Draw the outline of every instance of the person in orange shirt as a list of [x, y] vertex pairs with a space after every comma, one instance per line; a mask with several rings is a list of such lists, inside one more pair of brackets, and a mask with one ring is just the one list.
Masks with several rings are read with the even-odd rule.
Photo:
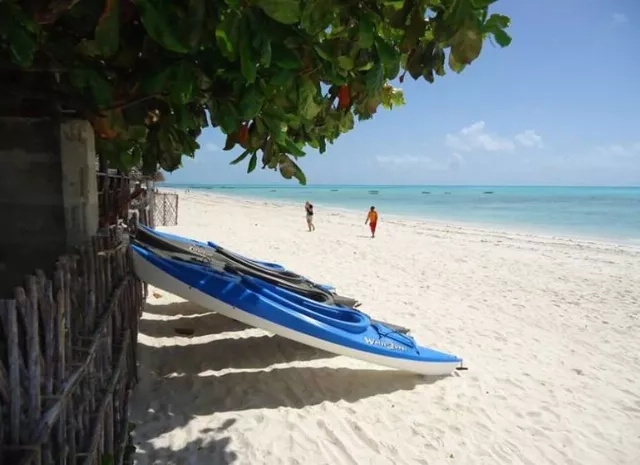
[[372, 238], [375, 238], [375, 232], [377, 224], [378, 218], [378, 214], [374, 206], [371, 206], [366, 219], [365, 224], [369, 223], [370, 231], [371, 229]]

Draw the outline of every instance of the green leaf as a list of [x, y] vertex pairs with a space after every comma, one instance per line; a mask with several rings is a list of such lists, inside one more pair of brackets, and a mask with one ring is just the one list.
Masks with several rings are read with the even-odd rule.
[[288, 157], [283, 157], [282, 161], [279, 161], [278, 166], [281, 176], [286, 179], [290, 179], [293, 177], [295, 170], [291, 161]]
[[376, 63], [371, 70], [368, 71], [365, 78], [366, 91], [368, 96], [370, 97], [376, 94], [380, 89], [383, 83], [384, 77], [382, 67], [380, 63]]
[[435, 81], [433, 69], [431, 68], [425, 68], [423, 71], [423, 75], [424, 79], [430, 83], [432, 83]]
[[275, 75], [274, 75], [270, 81], [270, 85], [277, 87], [283, 86], [289, 82], [295, 74], [295, 72], [291, 70], [286, 69], [282, 69]]
[[186, 61], [183, 61], [174, 67], [171, 77], [171, 100], [176, 103], [183, 104], [190, 102], [193, 98], [195, 90], [194, 85], [195, 84], [194, 80], [195, 74], [192, 64]]
[[239, 104], [239, 111], [241, 116], [243, 120], [249, 120], [254, 118], [258, 113], [261, 109], [264, 102], [264, 96], [254, 85], [247, 90]]
[[225, 143], [223, 150], [226, 151], [232, 150], [235, 146], [237, 142], [237, 136], [238, 136], [237, 132], [232, 132], [227, 135]]
[[293, 176], [298, 180], [299, 184], [303, 185], [307, 185], [307, 180], [305, 175], [302, 169], [293, 161], [291, 161], [294, 167], [294, 172]]
[[408, 60], [406, 65], [406, 69], [414, 80], [416, 80], [423, 75], [423, 71], [422, 56], [425, 50], [421, 49], [417, 49], [413, 53]]
[[301, 61], [299, 56], [294, 52], [288, 48], [280, 44], [275, 44], [275, 42], [272, 46], [272, 60], [274, 64], [281, 68], [286, 69], [297, 70], [301, 68]]
[[95, 32], [95, 40], [98, 48], [102, 55], [109, 56], [115, 53], [119, 49], [120, 25], [120, 0], [107, 0], [104, 11], [98, 22]]
[[298, 102], [300, 113], [305, 119], [311, 120], [319, 113], [322, 108], [316, 101], [316, 98], [318, 94], [318, 89], [316, 85], [308, 79], [301, 79], [298, 90]]
[[472, 15], [476, 15], [473, 9], [473, 5], [467, 0], [454, 0], [446, 11], [445, 16], [444, 16], [449, 25], [453, 27], [453, 29], [457, 29], [459, 25]]
[[236, 107], [227, 101], [224, 101], [219, 103], [215, 117], [217, 122], [225, 133], [229, 134], [239, 129], [241, 121], [241, 118]]
[[261, 148], [264, 143], [265, 138], [266, 134], [266, 129], [259, 119], [254, 120], [249, 128], [248, 135], [246, 143], [246, 148], [252, 152], [254, 152]]
[[509, 46], [512, 40], [511, 36], [508, 33], [501, 29], [497, 29], [497, 30], [493, 32], [494, 37], [496, 41], [501, 47], [505, 47]]
[[188, 4], [189, 6], [184, 23], [182, 25], [186, 33], [188, 46], [191, 50], [195, 50], [199, 47], [207, 18], [206, 4], [207, 0], [188, 0]]
[[425, 33], [427, 23], [419, 8], [415, 8], [412, 12], [411, 17], [411, 21], [407, 29], [402, 43], [401, 50], [408, 51], [417, 45], [419, 39], [422, 38]]
[[401, 89], [394, 88], [390, 85], [385, 85], [381, 93], [381, 97], [382, 104], [384, 108], [391, 109], [395, 106], [400, 106], [405, 104], [404, 95]]
[[304, 6], [301, 13], [300, 23], [301, 27], [311, 35], [315, 35], [325, 30], [331, 23], [334, 13], [334, 4], [329, 0], [308, 0], [304, 2]]
[[188, 53], [189, 47], [181, 41], [174, 31], [176, 24], [176, 19], [171, 10], [169, 5], [165, 4], [159, 0], [134, 0], [138, 6], [140, 11], [140, 18], [142, 23], [150, 37], [165, 48], [171, 51], [179, 53]]
[[353, 129], [354, 125], [354, 121], [353, 114], [352, 112], [346, 112], [341, 118], [339, 122], [339, 127], [341, 132], [344, 133], [349, 131]]
[[479, 56], [482, 48], [483, 39], [480, 31], [476, 29], [475, 25], [471, 21], [467, 21], [464, 25], [455, 35], [451, 41], [451, 54], [455, 56], [456, 62], [464, 64], [469, 64]]
[[0, 45], [0, 49], [5, 48], [5, 43], [8, 44], [12, 62], [21, 67], [30, 67], [33, 63], [34, 55], [38, 46], [36, 37], [39, 30], [39, 25], [18, 6], [19, 2], [0, 2]]
[[438, 76], [443, 76], [446, 74], [444, 65], [445, 61], [445, 53], [441, 48], [437, 47], [434, 52], [433, 59], [433, 68]]
[[250, 173], [255, 170], [257, 163], [257, 154], [255, 153], [253, 153], [250, 159], [248, 166], [247, 173]]
[[141, 89], [144, 93], [151, 94], [164, 92], [169, 86], [174, 71], [174, 67], [167, 67], [160, 71], [156, 70], [149, 70], [149, 72], [141, 81]]
[[300, 0], [255, 0], [253, 3], [264, 11], [268, 16], [277, 21], [284, 24], [295, 24], [300, 20], [301, 14], [301, 9]]
[[354, 66], [354, 59], [348, 56], [339, 56], [337, 60], [339, 65], [342, 69], [348, 70], [352, 70]]
[[148, 128], [143, 125], [129, 125], [128, 128], [128, 138], [135, 140], [145, 141], [148, 133]]
[[263, 169], [269, 165], [274, 155], [275, 143], [273, 139], [269, 138], [264, 145], [262, 159]]
[[287, 137], [285, 137], [284, 142], [284, 148], [291, 154], [296, 157], [300, 157], [305, 156], [305, 152], [295, 143], [292, 140]]
[[90, 92], [96, 105], [103, 108], [111, 105], [113, 101], [113, 90], [111, 84], [99, 73], [93, 70], [76, 69], [70, 73], [70, 79], [75, 88], [82, 90], [88, 89]]
[[466, 65], [458, 61], [453, 53], [449, 53], [449, 58], [448, 60], [449, 66], [453, 71], [457, 73], [461, 73], [464, 69]]
[[215, 31], [216, 41], [217, 45], [223, 56], [231, 61], [235, 61], [236, 52], [234, 44], [238, 44], [239, 21], [239, 17], [236, 13], [231, 12], [224, 17], [223, 21], [218, 24]]
[[402, 3], [402, 8], [398, 9], [393, 15], [390, 20], [390, 25], [395, 28], [402, 29], [406, 27], [408, 17], [413, 6], [414, 2], [409, 0]]
[[509, 27], [511, 22], [510, 18], [504, 15], [496, 14], [492, 14], [489, 18], [485, 24], [485, 29], [488, 32], [493, 32], [494, 29], [504, 29]]
[[16, 64], [23, 67], [27, 67], [32, 65], [35, 51], [37, 46], [35, 40], [23, 29], [17, 26], [11, 29], [10, 38], [10, 46], [12, 61]]
[[279, 116], [273, 107], [270, 111], [263, 111], [264, 117], [264, 122], [270, 133], [272, 138], [277, 142], [284, 143], [285, 135], [287, 128], [286, 123], [280, 119], [280, 114]]
[[331, 60], [331, 53], [330, 51], [326, 49], [326, 44], [319, 44], [314, 46], [314, 48], [316, 52], [319, 56], [325, 60]]
[[301, 185], [305, 185], [307, 181], [305, 176], [301, 168], [292, 160], [288, 156], [284, 155], [280, 155], [278, 162], [278, 166], [281, 174], [284, 178], [289, 179], [295, 177]]
[[241, 71], [247, 82], [252, 83], [255, 81], [257, 72], [257, 65], [256, 60], [253, 55], [252, 45], [250, 37], [251, 37], [250, 29], [246, 18], [242, 23], [242, 28], [240, 34], [240, 49]]
[[272, 55], [271, 42], [269, 39], [265, 39], [262, 44], [261, 54], [260, 61], [261, 66], [266, 68], [270, 67], [271, 63]]
[[235, 159], [230, 162], [231, 165], [235, 165], [244, 160], [250, 153], [250, 151], [249, 150], [245, 150], [244, 152]]
[[366, 49], [370, 48], [374, 42], [374, 23], [369, 15], [364, 15], [361, 19], [359, 23], [358, 38], [358, 42], [360, 47]]
[[99, 56], [103, 53], [100, 49], [96, 41], [89, 39], [83, 39], [77, 44], [76, 49], [81, 56], [93, 58]]
[[496, 2], [498, 0], [471, 0], [471, 2], [474, 8], [479, 9], [484, 8]]
[[319, 139], [319, 152], [322, 154], [326, 152], [326, 141], [324, 137], [323, 137]]
[[400, 68], [400, 53], [391, 45], [383, 39], [379, 39], [376, 43], [376, 46], [380, 60], [384, 68], [384, 74], [386, 79], [393, 79], [398, 75]]

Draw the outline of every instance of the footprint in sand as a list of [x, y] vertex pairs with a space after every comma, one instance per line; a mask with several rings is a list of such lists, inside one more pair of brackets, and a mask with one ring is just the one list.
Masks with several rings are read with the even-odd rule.
[[352, 420], [348, 420], [349, 425], [354, 432], [357, 438], [359, 439], [366, 445], [379, 455], [380, 452], [380, 448], [377, 442], [365, 431], [362, 428], [358, 423]]
[[340, 438], [327, 424], [322, 418], [317, 421], [317, 426], [326, 433], [329, 439], [331, 444], [335, 446], [344, 459], [350, 463], [357, 465], [357, 463], [351, 454], [349, 449], [346, 445]]

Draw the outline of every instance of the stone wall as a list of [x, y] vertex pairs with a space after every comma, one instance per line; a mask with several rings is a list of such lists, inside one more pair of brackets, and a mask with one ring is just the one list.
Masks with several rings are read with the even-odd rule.
[[61, 124], [49, 119], [25, 119], [0, 118], [0, 298], [11, 294], [14, 286], [22, 284], [23, 277], [39, 267], [45, 271], [72, 245], [79, 244], [97, 232], [97, 201], [93, 131], [86, 121], [71, 121]]
[[56, 260], [65, 251], [66, 239], [60, 149], [60, 128], [50, 120], [0, 120], [0, 297], [11, 294], [12, 287], [22, 283], [22, 277], [46, 263], [53, 266]]

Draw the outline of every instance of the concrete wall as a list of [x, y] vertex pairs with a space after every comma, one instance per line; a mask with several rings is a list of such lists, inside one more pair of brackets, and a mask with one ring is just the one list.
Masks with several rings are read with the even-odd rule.
[[99, 214], [97, 188], [95, 143], [93, 129], [89, 122], [81, 120], [73, 120], [63, 123], [60, 127], [60, 143], [62, 179], [62, 197], [64, 208], [66, 233], [68, 246], [80, 245], [88, 238], [96, 234], [98, 228]]
[[13, 288], [22, 283], [24, 275], [31, 273], [37, 268], [50, 272], [57, 258], [68, 250], [69, 246], [79, 243], [96, 232], [98, 217], [93, 133], [86, 122], [71, 121], [62, 125], [50, 120], [20, 120], [0, 118], [0, 298], [10, 296]]

